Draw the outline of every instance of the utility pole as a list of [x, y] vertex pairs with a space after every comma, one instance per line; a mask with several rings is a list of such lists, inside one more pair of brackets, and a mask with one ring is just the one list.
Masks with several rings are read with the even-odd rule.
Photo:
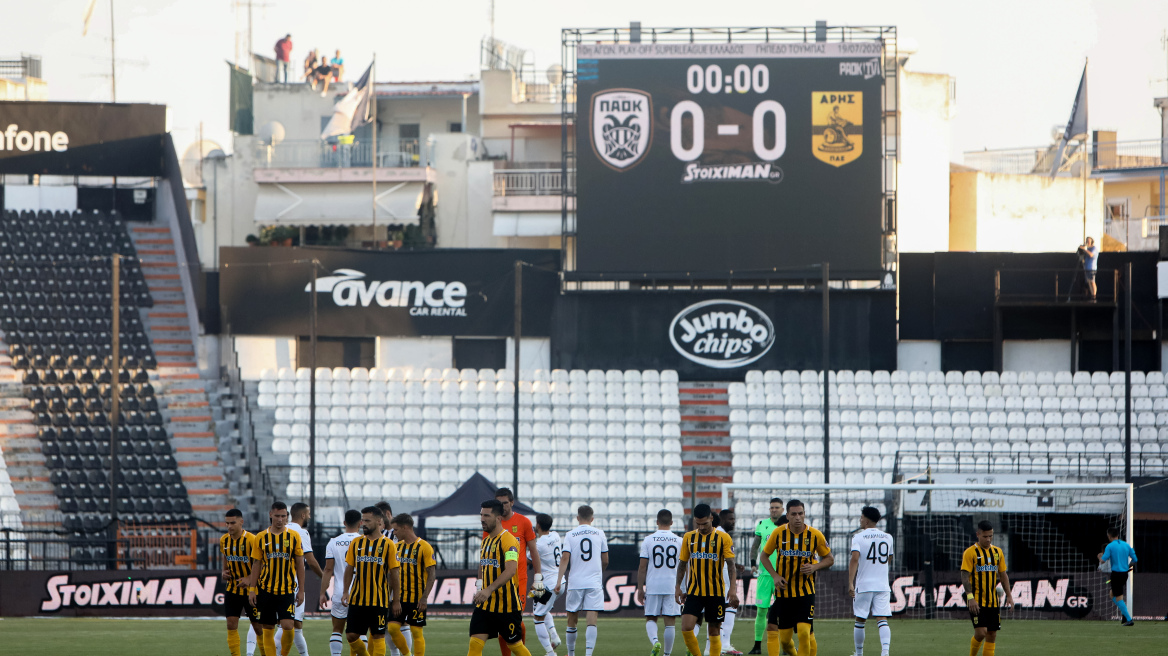
[[[822, 337], [823, 413], [823, 437], [824, 481], [826, 485], [830, 483], [829, 415], [830, 401], [829, 369], [830, 365], [830, 322], [829, 299], [829, 262], [823, 262], [821, 266], [822, 280]], [[824, 508], [825, 518], [823, 530], [830, 544], [831, 534], [830, 517], [831, 492], [826, 492]]]
[[[310, 261], [311, 273], [311, 295], [310, 324], [309, 330], [310, 336], [310, 352], [311, 364], [309, 378], [310, 401], [309, 406], [309, 458], [310, 462], [309, 483], [309, 504], [310, 508], [316, 509], [316, 379], [315, 375], [317, 350], [317, 315], [318, 307], [317, 295], [318, 261], [314, 259]], [[310, 527], [305, 527], [310, 530], [312, 519], [310, 518]]]
[[111, 33], [110, 37], [111, 53], [111, 102], [117, 103], [116, 90], [116, 57], [114, 15], [114, 0], [110, 0], [110, 17]]
[[519, 433], [520, 379], [520, 362], [522, 327], [522, 268], [524, 263], [516, 259], [515, 266], [514, 314], [514, 332], [513, 336], [514, 346], [514, 360], [513, 365], [515, 388], [513, 410], [513, 472], [512, 491], [518, 498], [518, 479], [520, 438]]
[[371, 151], [372, 157], [371, 165], [372, 189], [372, 219], [371, 226], [374, 250], [378, 250], [377, 227], [376, 217], [377, 213], [377, 139], [377, 109], [376, 78], [376, 53], [374, 53], [371, 67], [369, 83], [369, 101], [372, 111], [371, 129], [372, 139]]
[[120, 354], [120, 274], [121, 254], [113, 253], [112, 260], [111, 287], [112, 285], [111, 331], [112, 337], [111, 352], [113, 379], [110, 387], [111, 403], [109, 422], [111, 430], [110, 449], [110, 526], [113, 547], [108, 552], [112, 558], [111, 563], [112, 568], [117, 568], [117, 520], [117, 487], [119, 475], [118, 454], [120, 407], [120, 375], [121, 371]]

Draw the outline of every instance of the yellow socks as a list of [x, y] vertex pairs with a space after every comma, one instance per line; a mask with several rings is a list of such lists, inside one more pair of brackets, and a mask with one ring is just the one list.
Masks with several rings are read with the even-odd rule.
[[975, 638], [971, 638], [970, 651], [970, 656], [977, 656], [979, 650], [982, 644], [983, 643]]
[[817, 643], [815, 635], [812, 631], [809, 639], [809, 656], [817, 656]]
[[349, 642], [352, 656], [369, 656], [369, 653], [359, 636], [357, 640]]
[[410, 656], [410, 651], [405, 638], [401, 630], [401, 626], [397, 624], [390, 624], [388, 627], [388, 633], [391, 640], [402, 656]]
[[275, 628], [262, 628], [263, 640], [263, 651], [266, 656], [273, 656], [277, 653], [276, 648], [274, 634], [275, 636]]
[[228, 640], [227, 640], [231, 656], [240, 656], [240, 648], [241, 640], [237, 630], [228, 630]]
[[284, 630], [281, 635], [280, 656], [288, 656], [289, 653], [294, 643], [295, 635], [295, 630]]
[[469, 642], [468, 656], [481, 656], [485, 645], [484, 641], [476, 638], [471, 638]]
[[[264, 642], [262, 628], [260, 632], [257, 636], [257, 650], [260, 656], [267, 656], [266, 647]], [[255, 630], [253, 628], [248, 630]]]
[[804, 656], [814, 656], [811, 640], [810, 625], [806, 623], [800, 623], [796, 626], [799, 642], [799, 648]]
[[683, 639], [690, 655], [695, 656], [701, 656], [703, 653], [696, 636], [696, 630], [694, 631], [682, 631]]
[[719, 655], [722, 653], [720, 632], [710, 632], [709, 640], [710, 648], [709, 646], [711, 656], [716, 654]]
[[767, 631], [766, 634], [767, 656], [780, 656], [780, 633], [777, 631]]
[[531, 656], [530, 651], [526, 647], [524, 643], [520, 640], [512, 644], [507, 644], [514, 656]]
[[422, 627], [411, 626], [410, 629], [413, 641], [413, 656], [425, 656], [425, 641]]
[[798, 652], [794, 643], [794, 629], [780, 629], [778, 632], [782, 648], [791, 656], [798, 656]]
[[983, 656], [994, 656], [996, 648], [996, 643], [992, 642], [984, 642]]
[[[371, 656], [384, 656], [386, 652], [386, 642], [384, 636], [371, 636], [369, 641], [368, 650]], [[401, 651], [402, 656], [409, 656], [408, 649]]]

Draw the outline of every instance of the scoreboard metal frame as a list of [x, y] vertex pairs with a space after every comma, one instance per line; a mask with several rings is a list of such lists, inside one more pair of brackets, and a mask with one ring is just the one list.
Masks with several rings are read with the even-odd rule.
[[[582, 44], [674, 43], [817, 43], [879, 42], [882, 46], [881, 64], [883, 79], [880, 116], [882, 193], [881, 206], [881, 273], [864, 277], [833, 275], [833, 279], [849, 280], [853, 287], [896, 287], [898, 255], [896, 233], [897, 193], [897, 163], [899, 159], [899, 63], [896, 26], [831, 26], [687, 28], [643, 28], [635, 25], [622, 28], [567, 28], [562, 30], [562, 78], [560, 91], [562, 152], [561, 179], [570, 180], [569, 172], [577, 170], [578, 148], [588, 148], [576, 141], [577, 103], [577, 48]], [[563, 291], [604, 291], [647, 288], [670, 289], [720, 286], [741, 289], [770, 289], [808, 286], [809, 280], [820, 277], [818, 271], [782, 269], [749, 271], [648, 273], [638, 274], [631, 272], [603, 274], [577, 272], [575, 215], [578, 201], [575, 187], [565, 184], [561, 188]]]

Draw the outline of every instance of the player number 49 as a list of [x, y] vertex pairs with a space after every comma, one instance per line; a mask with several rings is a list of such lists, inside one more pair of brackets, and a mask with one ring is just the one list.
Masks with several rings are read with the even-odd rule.
[[865, 558], [874, 564], [878, 562], [881, 564], [887, 563], [890, 554], [887, 542], [872, 542]]

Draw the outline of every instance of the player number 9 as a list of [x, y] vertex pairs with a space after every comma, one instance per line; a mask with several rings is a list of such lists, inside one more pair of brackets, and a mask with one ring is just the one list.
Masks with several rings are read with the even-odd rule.
[[593, 548], [592, 541], [586, 538], [581, 541], [580, 547], [581, 551], [581, 560], [586, 562], [591, 560], [593, 555]]

